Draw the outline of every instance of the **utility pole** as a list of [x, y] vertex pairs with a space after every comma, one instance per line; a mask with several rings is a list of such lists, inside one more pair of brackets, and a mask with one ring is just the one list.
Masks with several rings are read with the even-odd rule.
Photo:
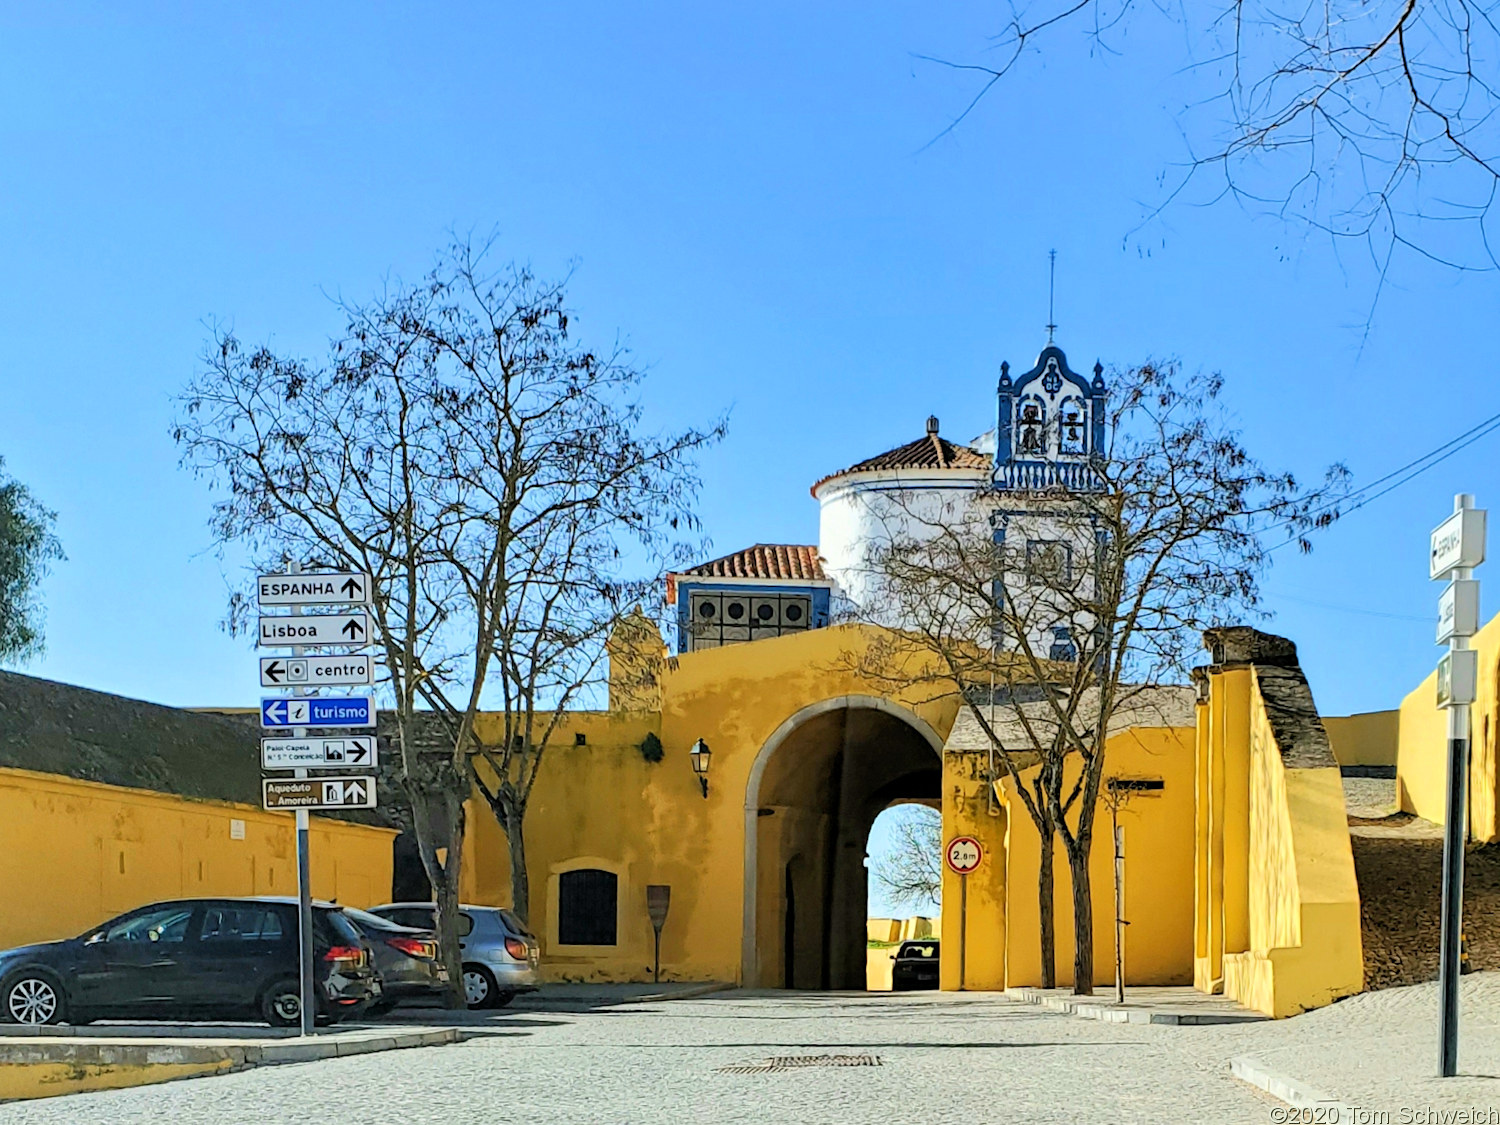
[[1439, 1074], [1450, 1078], [1457, 1073], [1459, 1020], [1458, 987], [1460, 972], [1464, 854], [1467, 831], [1470, 705], [1474, 702], [1477, 688], [1477, 654], [1468, 645], [1479, 624], [1479, 583], [1472, 579], [1472, 570], [1485, 559], [1486, 511], [1475, 508], [1472, 494], [1456, 495], [1453, 514], [1432, 533], [1430, 543], [1430, 579], [1450, 581], [1440, 597], [1437, 642], [1448, 641], [1449, 651], [1438, 663], [1436, 704], [1448, 712], [1447, 788], [1444, 833], [1440, 951]]

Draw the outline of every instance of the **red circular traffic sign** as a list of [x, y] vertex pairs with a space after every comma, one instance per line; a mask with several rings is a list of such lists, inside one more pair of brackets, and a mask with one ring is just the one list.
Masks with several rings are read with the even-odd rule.
[[978, 840], [971, 836], [958, 836], [949, 841], [945, 849], [945, 859], [950, 870], [961, 875], [969, 874], [978, 868], [983, 858], [983, 849]]

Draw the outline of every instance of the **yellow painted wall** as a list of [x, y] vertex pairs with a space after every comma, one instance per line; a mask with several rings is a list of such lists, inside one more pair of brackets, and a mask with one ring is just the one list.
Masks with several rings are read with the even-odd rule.
[[[1399, 714], [1399, 744], [1397, 760], [1397, 794], [1401, 809], [1438, 824], [1445, 823], [1448, 727], [1446, 711], [1436, 706], [1436, 671], [1432, 672], [1403, 700]], [[1470, 709], [1469, 833], [1472, 839], [1488, 843], [1500, 836], [1500, 809], [1497, 805], [1496, 725], [1500, 720], [1500, 615], [1488, 621], [1471, 640], [1471, 647], [1478, 651], [1479, 674], [1475, 705]]]
[[1394, 767], [1397, 762], [1400, 710], [1394, 709], [1339, 717], [1325, 716], [1323, 722], [1336, 760], [1340, 766], [1373, 766]]
[[[1195, 984], [1206, 992], [1219, 990], [1252, 1008], [1279, 1017], [1324, 1005], [1362, 988], [1363, 968], [1358, 894], [1338, 766], [1288, 767], [1276, 739], [1261, 691], [1258, 670], [1248, 665], [1209, 669], [1209, 701], [1199, 708], [1197, 849], [1200, 856], [1196, 872]], [[1245, 779], [1245, 804], [1233, 799], [1240, 775]], [[1249, 687], [1248, 709], [1241, 708], [1240, 688]], [[1222, 845], [1243, 836], [1245, 847]]]
[[[1133, 795], [1119, 813], [1125, 839], [1126, 982], [1133, 985], [1177, 985], [1191, 983], [1193, 972], [1193, 910], [1194, 732], [1188, 728], [1133, 728], [1110, 737], [1105, 749], [1105, 777], [1162, 779], [1162, 791]], [[1000, 787], [1010, 814], [1006, 858], [1008, 869], [1006, 986], [1038, 986], [1041, 982], [1040, 926], [1037, 895], [1040, 849], [1038, 831], [1007, 778]], [[1112, 832], [1108, 807], [1099, 804], [1090, 861], [1096, 987], [1114, 981], [1114, 890]], [[1060, 839], [1054, 850], [1054, 912], [1057, 984], [1072, 987], [1074, 950], [1070, 872]], [[1067, 785], [1078, 775], [1072, 766]]]
[[[663, 979], [740, 981], [747, 782], [756, 756], [782, 723], [809, 705], [848, 695], [890, 696], [945, 737], [956, 713], [957, 701], [893, 694], [857, 675], [855, 658], [880, 632], [847, 625], [689, 654], [664, 661], [659, 678], [661, 711], [572, 712], [547, 751], [526, 818], [527, 867], [531, 886], [530, 922], [541, 940], [543, 972], [550, 980], [650, 980], [652, 932], [645, 906], [645, 885], [662, 882], [672, 888], [670, 911], [661, 937]], [[619, 942], [615, 947], [567, 948], [557, 943], [556, 887], [559, 874], [576, 867], [603, 867], [619, 877]], [[510, 905], [509, 860], [503, 834], [482, 800], [470, 805], [463, 890], [466, 901]], [[687, 756], [696, 739], [705, 738], [712, 751], [709, 798], [703, 799]], [[636, 748], [648, 730], [658, 733], [666, 753], [661, 763], [646, 763]], [[481, 717], [480, 737], [495, 737], [494, 716]], [[585, 733], [587, 745], [574, 745], [577, 732]]]
[[868, 918], [866, 928], [868, 941], [884, 943], [889, 943], [901, 940], [902, 920], [883, 918]]
[[[202, 801], [13, 769], [0, 769], [0, 948], [73, 936], [112, 916], [156, 900], [211, 895], [297, 894], [294, 816], [223, 802]], [[314, 817], [311, 832], [313, 895], [363, 907], [389, 901], [394, 831]], [[231, 822], [243, 822], [244, 840], [231, 839]]]
[[963, 878], [944, 865], [942, 871], [940, 938], [942, 954], [939, 969], [941, 990], [1001, 991], [1005, 986], [1007, 876], [1005, 856], [1007, 818], [1004, 804], [989, 791], [987, 754], [948, 750], [944, 755], [942, 793], [942, 839], [944, 844], [958, 836], [971, 836], [979, 841], [984, 855], [979, 869]]

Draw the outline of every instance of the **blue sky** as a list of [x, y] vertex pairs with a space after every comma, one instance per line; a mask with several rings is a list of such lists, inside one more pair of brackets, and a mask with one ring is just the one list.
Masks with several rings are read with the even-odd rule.
[[[731, 437], [706, 459], [702, 513], [717, 548], [816, 540], [816, 509], [806, 487], [827, 472], [917, 436], [929, 412], [960, 440], [988, 428], [999, 361], [1028, 365], [1045, 341], [1047, 250], [1058, 249], [1058, 339], [1077, 367], [1169, 356], [1223, 372], [1248, 445], [1269, 462], [1309, 475], [1337, 459], [1368, 481], [1500, 409], [1492, 375], [1497, 279], [1398, 264], [1365, 332], [1375, 276], [1359, 255], [1232, 203], [1175, 206], [1151, 221], [1162, 169], [1182, 159], [1183, 76], [1149, 66], [1166, 28], [1148, 24], [1118, 57], [1064, 36], [1055, 52], [1030, 58], [953, 133], [930, 144], [968, 99], [968, 80], [915, 56], [973, 57], [991, 31], [984, 6], [607, 4], [457, 5], [439, 19], [393, 5], [260, 5], [234, 10], [142, 5], [13, 6], [0, 16], [0, 456], [54, 510], [68, 559], [46, 583], [48, 651], [28, 672], [172, 704], [248, 703], [257, 696], [251, 649], [217, 631], [228, 579], [209, 548], [207, 490], [178, 469], [168, 426], [212, 318], [287, 349], [313, 353], [339, 325], [328, 295], [365, 296], [387, 277], [416, 277], [451, 230], [497, 230], [502, 251], [551, 275], [573, 270], [572, 296], [586, 335], [627, 340], [652, 373], [646, 394], [655, 421], [679, 425], [731, 409]], [[1431, 669], [1434, 587], [1425, 580], [1425, 537], [1461, 489], [1495, 500], [1495, 440], [1478, 445], [1335, 527], [1306, 559], [1282, 551], [1266, 585], [1270, 627], [1297, 640], [1321, 707], [1331, 714], [1392, 706]]]

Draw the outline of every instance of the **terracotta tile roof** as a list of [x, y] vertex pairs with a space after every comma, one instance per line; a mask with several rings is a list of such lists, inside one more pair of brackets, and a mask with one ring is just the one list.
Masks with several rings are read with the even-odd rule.
[[949, 441], [931, 430], [921, 438], [862, 461], [818, 480], [812, 487], [813, 492], [824, 483], [837, 477], [860, 472], [905, 469], [989, 469], [992, 457], [974, 448]]
[[784, 579], [826, 581], [826, 576], [815, 545], [757, 544], [749, 548], [678, 572], [679, 576]]

